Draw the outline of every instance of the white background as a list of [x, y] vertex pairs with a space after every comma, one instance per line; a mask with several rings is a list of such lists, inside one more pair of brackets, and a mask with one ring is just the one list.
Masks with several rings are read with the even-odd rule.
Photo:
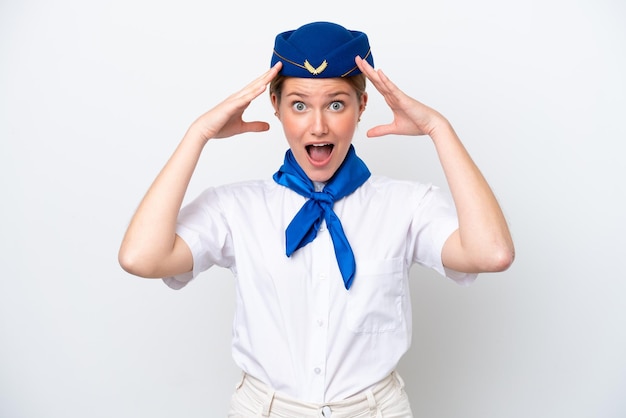
[[[229, 355], [233, 291], [231, 274], [218, 268], [204, 273], [184, 290], [174, 292], [161, 283], [128, 276], [117, 264], [117, 250], [129, 218], [146, 189], [195, 117], [267, 70], [275, 34], [314, 20], [331, 20], [368, 33], [377, 65], [409, 94], [441, 111], [450, 119], [494, 189], [509, 219], [517, 247], [517, 262], [505, 273], [484, 275], [472, 287], [463, 288], [426, 270], [413, 269], [414, 342], [400, 365], [417, 418], [623, 418], [626, 414], [626, 321], [624, 163], [626, 131], [626, 5], [618, 0], [438, 1], [330, 2], [242, 2], [115, 0], [1, 0], [0, 11], [0, 418], [224, 417], [238, 372]], [[208, 185], [271, 175], [281, 163], [286, 144], [265, 95], [251, 105], [247, 118], [271, 121], [272, 131], [209, 143], [189, 190], [189, 198]], [[374, 173], [445, 184], [429, 138], [363, 138], [368, 127], [388, 121], [389, 114], [376, 90], [370, 89], [371, 100], [354, 143]]]

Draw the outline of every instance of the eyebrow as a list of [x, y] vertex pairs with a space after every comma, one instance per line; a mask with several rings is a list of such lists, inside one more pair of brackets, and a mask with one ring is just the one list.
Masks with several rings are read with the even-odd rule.
[[[284, 95], [285, 98], [294, 96], [298, 97], [307, 98], [311, 95], [309, 94], [296, 91], [292, 92], [289, 92], [285, 94]], [[350, 94], [349, 92], [345, 91], [338, 91], [327, 94], [323, 97], [332, 98], [339, 96], [349, 96]]]

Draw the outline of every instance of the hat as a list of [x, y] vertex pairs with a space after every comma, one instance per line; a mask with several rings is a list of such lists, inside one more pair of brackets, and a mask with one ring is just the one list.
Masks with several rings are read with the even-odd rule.
[[337, 24], [328, 22], [314, 22], [302, 26], [298, 29], [280, 33], [276, 37], [271, 63], [271, 67], [279, 61], [283, 63], [280, 75], [303, 78], [328, 78], [354, 76], [361, 73], [354, 60], [357, 55], [366, 60], [370, 65], [374, 65], [367, 35], [362, 32], [349, 30]]

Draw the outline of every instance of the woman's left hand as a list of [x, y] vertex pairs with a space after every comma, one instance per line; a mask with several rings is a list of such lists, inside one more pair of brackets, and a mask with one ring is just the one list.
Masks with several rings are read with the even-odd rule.
[[376, 137], [393, 134], [398, 135], [407, 135], [411, 136], [430, 135], [442, 124], [447, 124], [447, 121], [440, 113], [407, 95], [401, 90], [380, 70], [374, 69], [368, 62], [357, 56], [355, 60], [357, 66], [384, 98], [387, 104], [393, 113], [393, 120], [390, 124], [376, 126], [368, 130], [367, 137]]
[[514, 260], [514, 247], [507, 223], [499, 205], [489, 185], [461, 142], [448, 120], [435, 110], [406, 95], [380, 70], [376, 70], [359, 56], [355, 60], [357, 65], [383, 97], [393, 113], [393, 121], [388, 124], [376, 126], [368, 130], [367, 135], [373, 137], [393, 134], [398, 135], [429, 135], [434, 144], [456, 206], [459, 223], [459, 228], [447, 240], [442, 250], [442, 260], [445, 267], [458, 271], [467, 272], [501, 271], [507, 269]]

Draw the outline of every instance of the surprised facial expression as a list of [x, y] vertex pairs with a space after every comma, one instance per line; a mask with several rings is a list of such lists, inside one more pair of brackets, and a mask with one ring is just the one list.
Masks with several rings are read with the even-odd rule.
[[345, 159], [360, 116], [364, 108], [367, 97], [365, 92], [359, 100], [355, 90], [349, 82], [340, 78], [286, 78], [283, 83], [281, 100], [273, 94], [272, 101], [282, 125], [287, 141], [298, 164], [312, 181], [324, 182], [330, 179]]

